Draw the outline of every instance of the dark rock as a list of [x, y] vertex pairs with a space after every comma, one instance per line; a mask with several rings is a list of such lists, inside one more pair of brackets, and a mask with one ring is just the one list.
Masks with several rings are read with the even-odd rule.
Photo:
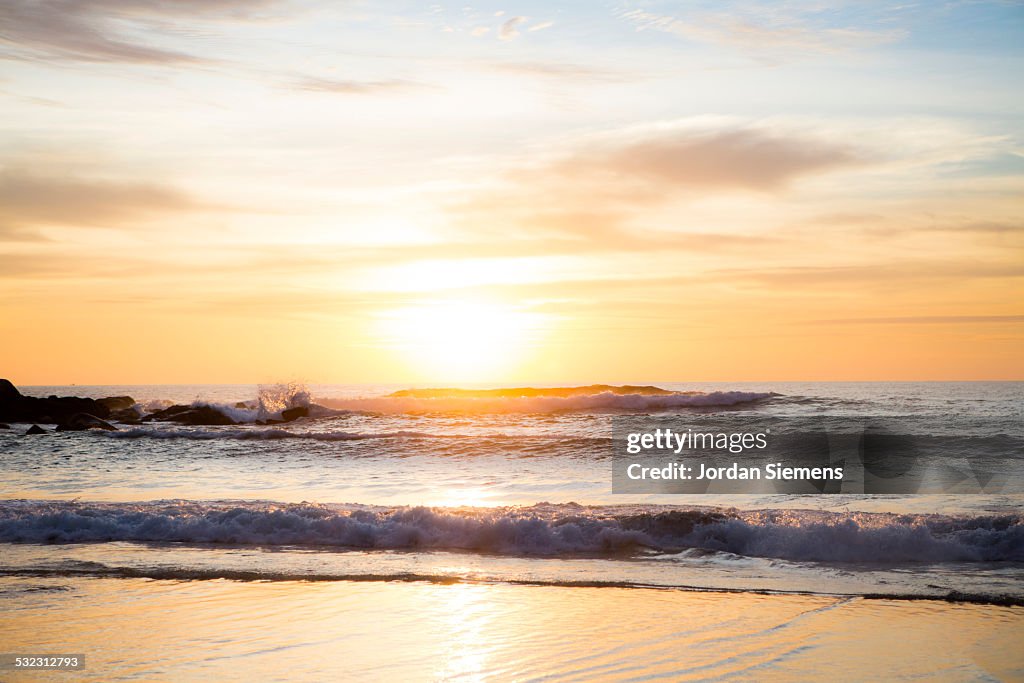
[[19, 399], [22, 396], [15, 386], [7, 379], [0, 379], [0, 402]]
[[244, 409], [248, 409], [248, 405], [244, 402], [243, 401], [239, 401], [234, 404], [234, 407], [237, 408]]
[[110, 420], [124, 423], [132, 422], [133, 423], [137, 423], [140, 417], [137, 411], [133, 408], [126, 408], [124, 409], [112, 411], [109, 417]]
[[199, 426], [208, 425], [235, 425], [235, 421], [211, 406], [195, 406], [175, 405], [147, 416], [143, 418], [142, 422], [157, 421], [169, 421], [187, 425]]
[[58, 397], [40, 398], [24, 396], [7, 380], [0, 380], [0, 420], [8, 422], [29, 422], [58, 423], [63, 422], [78, 413], [86, 413], [104, 419], [109, 416], [110, 409], [93, 399], [74, 397]]
[[37, 425], [32, 425], [25, 433], [26, 435], [45, 434], [49, 432]]
[[96, 401], [108, 408], [111, 413], [128, 409], [135, 405], [136, 401], [131, 396], [118, 396], [112, 397], [101, 398]]
[[7, 429], [11, 429], [11, 426], [8, 424], [4, 423], [0, 423], [0, 430]]
[[173, 421], [176, 416], [192, 410], [192, 406], [177, 404], [150, 414], [141, 419], [143, 422], [154, 421]]
[[179, 414], [175, 417], [175, 421], [182, 424], [198, 426], [203, 425], [234, 425], [236, 422], [216, 409], [208, 406], [199, 406], [187, 412]]
[[57, 426], [57, 431], [82, 431], [90, 429], [101, 429], [109, 431], [117, 431], [117, 428], [112, 424], [92, 415], [84, 413], [79, 413], [72, 416], [68, 419]]
[[282, 420], [285, 422], [290, 422], [302, 417], [308, 416], [309, 412], [308, 407], [301, 406], [284, 410], [282, 413]]
[[270, 419], [268, 419], [262, 423], [265, 425], [271, 425], [284, 424], [285, 420]]

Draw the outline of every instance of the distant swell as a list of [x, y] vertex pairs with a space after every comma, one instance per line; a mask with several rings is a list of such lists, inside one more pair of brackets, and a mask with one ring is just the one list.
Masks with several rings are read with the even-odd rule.
[[393, 395], [382, 397], [317, 399], [317, 403], [331, 409], [367, 412], [392, 413], [524, 413], [661, 411], [685, 408], [718, 407], [730, 407], [753, 403], [774, 397], [772, 393], [734, 391], [702, 393], [698, 392], [668, 393], [660, 395], [640, 394], [625, 394], [606, 391], [601, 393], [565, 396], [498, 396], [459, 395], [430, 397]]
[[665, 510], [626, 514], [572, 505], [541, 505], [528, 508], [470, 509], [407, 507], [388, 509], [300, 504], [175, 502], [135, 504], [82, 504], [71, 502], [16, 502], [0, 503], [0, 542], [62, 543], [112, 541], [328, 546], [370, 549], [436, 549], [493, 553], [521, 556], [626, 555], [646, 552], [673, 553], [692, 548], [783, 560], [891, 565], [954, 562], [1024, 561], [1024, 523], [1016, 515], [965, 517], [803, 511]]
[[293, 439], [323, 441], [352, 441], [385, 438], [426, 438], [431, 436], [429, 433], [403, 430], [379, 433], [334, 431], [326, 432], [295, 432], [277, 428], [273, 429], [169, 429], [134, 428], [114, 432], [93, 430], [95, 436], [118, 439], [136, 439], [147, 438], [172, 440], [177, 439], [206, 441], [219, 439], [269, 441]]

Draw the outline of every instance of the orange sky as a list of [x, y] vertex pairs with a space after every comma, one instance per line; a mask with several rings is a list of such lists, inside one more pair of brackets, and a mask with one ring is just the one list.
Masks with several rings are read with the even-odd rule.
[[129, 0], [69, 5], [43, 0], [2, 9], [0, 101], [0, 374], [19, 384], [314, 381], [318, 382], [542, 383], [716, 380], [1024, 379], [1024, 159], [1019, 37], [1024, 13], [1015, 3], [927, 6], [857, 3], [652, 3], [553, 9], [547, 3], [448, 8], [211, 0], [200, 7]]

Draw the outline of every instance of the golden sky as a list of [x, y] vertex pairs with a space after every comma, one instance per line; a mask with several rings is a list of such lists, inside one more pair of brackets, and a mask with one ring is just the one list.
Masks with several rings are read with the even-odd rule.
[[323, 382], [537, 383], [720, 380], [1024, 379], [1024, 149], [1022, 145], [1024, 5], [1010, 1], [929, 3], [848, 2], [542, 3], [464, 5], [213, 0], [17, 0], [0, 4], [0, 372], [17, 384], [313, 381]]

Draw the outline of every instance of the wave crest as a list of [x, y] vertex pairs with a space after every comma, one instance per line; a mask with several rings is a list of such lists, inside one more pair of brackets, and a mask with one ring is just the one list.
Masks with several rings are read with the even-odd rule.
[[317, 399], [317, 403], [328, 408], [362, 412], [391, 413], [520, 413], [597, 412], [637, 412], [712, 407], [725, 408], [747, 405], [774, 397], [773, 393], [735, 391], [703, 392], [685, 392], [656, 394], [604, 391], [599, 393], [566, 395], [493, 395], [482, 394], [410, 395], [403, 392], [382, 397]]
[[966, 517], [791, 511], [744, 512], [716, 509], [678, 509], [626, 514], [574, 505], [541, 505], [525, 508], [401, 508], [338, 507], [315, 504], [225, 503], [176, 502], [131, 504], [82, 504], [71, 502], [15, 502], [0, 504], [0, 542], [62, 543], [112, 541], [328, 546], [373, 549], [438, 549], [529, 556], [613, 555], [647, 552], [672, 553], [693, 549], [796, 561], [890, 565], [959, 562], [1024, 561], [1024, 523], [1014, 515]]

